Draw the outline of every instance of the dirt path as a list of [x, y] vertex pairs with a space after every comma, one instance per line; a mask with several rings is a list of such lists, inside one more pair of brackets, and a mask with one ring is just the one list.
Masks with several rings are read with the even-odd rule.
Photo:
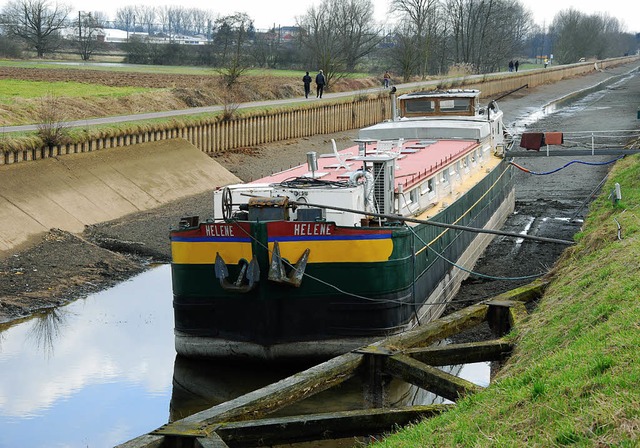
[[[121, 219], [89, 226], [80, 237], [54, 229], [37, 243], [29, 245], [0, 261], [0, 323], [27, 316], [38, 310], [54, 307], [129, 278], [145, 269], [148, 263], [169, 261], [168, 229], [183, 216], [210, 216], [212, 192], [205, 192], [158, 208], [129, 215]], [[522, 231], [525, 224], [530, 226], [529, 232], [537, 235], [568, 239], [579, 229], [579, 223], [566, 223], [566, 218], [575, 214], [581, 204], [606, 173], [608, 167], [602, 167], [599, 171], [577, 168], [553, 179], [548, 176], [543, 180], [519, 173], [517, 180], [517, 212], [507, 224], [507, 231]], [[640, 91], [640, 77], [636, 76], [619, 86], [606, 89], [606, 95], [588, 104], [583, 104], [581, 110], [569, 115], [558, 113], [547, 117], [535, 125], [547, 130], [636, 129], [637, 92]], [[216, 157], [217, 161], [243, 180], [251, 180], [303, 161], [307, 151], [329, 152], [331, 137], [342, 147], [355, 136], [355, 131], [279, 143]], [[493, 277], [522, 277], [548, 270], [565, 247], [526, 243], [518, 245], [505, 238], [496, 238], [476, 269]], [[631, 70], [633, 66], [625, 66], [519, 92], [500, 101], [499, 105], [505, 112], [506, 124], [512, 124], [548, 103], [572, 91], [592, 86], [611, 77]], [[531, 280], [516, 281], [475, 277], [467, 282], [454, 305], [460, 307]], [[540, 173], [565, 162], [556, 158], [522, 158], [517, 161]]]

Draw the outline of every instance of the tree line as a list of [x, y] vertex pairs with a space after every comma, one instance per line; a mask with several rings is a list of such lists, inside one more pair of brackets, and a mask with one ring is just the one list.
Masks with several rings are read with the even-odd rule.
[[[72, 13], [69, 6], [47, 0], [10, 0], [4, 7], [0, 16], [0, 55], [17, 58], [24, 52], [31, 52], [40, 58], [63, 50], [76, 52], [83, 60], [90, 60], [95, 53], [110, 50], [99, 37], [104, 28], [115, 28], [127, 31], [129, 39], [111, 50], [123, 51], [127, 61], [134, 63], [177, 65], [201, 65], [215, 67], [223, 73], [230, 86], [250, 67], [323, 70], [329, 82], [354, 71], [378, 73], [389, 69], [399, 81], [446, 73], [453, 69], [470, 73], [503, 71], [510, 59], [553, 58], [554, 64], [576, 63], [581, 57], [601, 59], [635, 53], [638, 48], [638, 36], [626, 32], [619, 20], [605, 13], [586, 14], [572, 8], [559, 12], [547, 28], [533, 23], [531, 11], [519, 0], [389, 0], [389, 24], [378, 24], [374, 19], [374, 7], [371, 0], [323, 0], [305, 9], [285, 34], [281, 27], [257, 31], [249, 14], [243, 13], [221, 16], [209, 11], [179, 6], [128, 6], [118, 9], [112, 21], [101, 11]], [[201, 36], [205, 45], [179, 45], [176, 36]], [[71, 38], [63, 39], [62, 32], [72, 28]]]

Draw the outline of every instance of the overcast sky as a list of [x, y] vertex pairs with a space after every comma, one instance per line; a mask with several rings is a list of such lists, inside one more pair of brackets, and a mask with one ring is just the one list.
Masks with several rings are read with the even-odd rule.
[[[231, 1], [205, 0], [110, 0], [105, 3], [86, 0], [58, 0], [72, 5], [75, 10], [90, 11], [102, 11], [113, 17], [117, 9], [130, 5], [180, 5], [184, 7], [195, 7], [205, 10], [210, 10], [217, 14], [225, 15], [237, 12], [246, 12], [254, 21], [256, 28], [265, 29], [274, 26], [287, 26], [294, 25], [296, 16], [303, 15], [307, 8], [311, 5], [313, 1], [287, 0], [235, 0]], [[533, 12], [536, 23], [541, 26], [550, 24], [554, 16], [558, 11], [573, 8], [587, 14], [600, 13], [606, 13], [619, 19], [624, 24], [626, 31], [634, 33], [640, 32], [640, 2], [636, 0], [542, 0], [529, 1], [521, 0], [523, 4]], [[390, 0], [374, 0], [376, 20], [383, 21]], [[8, 0], [0, 0], [0, 5], [6, 4]], [[317, 4], [320, 0], [313, 0]]]

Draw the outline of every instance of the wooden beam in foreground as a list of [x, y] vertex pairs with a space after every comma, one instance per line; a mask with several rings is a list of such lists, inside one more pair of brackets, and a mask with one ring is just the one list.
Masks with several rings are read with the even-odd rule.
[[425, 389], [449, 400], [455, 402], [460, 397], [467, 394], [480, 391], [482, 388], [468, 381], [435, 368], [420, 362], [408, 356], [400, 354], [392, 356], [386, 359], [385, 372], [421, 388]]
[[435, 347], [416, 348], [403, 351], [403, 353], [419, 361], [432, 366], [454, 365], [492, 361], [500, 361], [506, 359], [511, 353], [515, 345], [500, 339], [496, 340], [469, 343], [453, 344]]
[[380, 434], [394, 430], [398, 427], [447, 411], [452, 405], [432, 405], [430, 406], [415, 406], [398, 409], [373, 409], [315, 414], [237, 422], [223, 424], [216, 428], [216, 433], [232, 447], [242, 447], [267, 446], [272, 445], [290, 443]]
[[173, 423], [169, 423], [154, 431], [153, 434], [195, 437], [207, 436], [212, 431], [210, 426], [222, 421], [252, 420], [264, 417], [270, 413], [339, 384], [354, 376], [356, 370], [362, 362], [362, 355], [347, 353], [265, 387], [211, 408], [197, 413]]
[[207, 437], [203, 437], [195, 439], [195, 443], [194, 448], [230, 448], [221, 437], [216, 433], [212, 433]]

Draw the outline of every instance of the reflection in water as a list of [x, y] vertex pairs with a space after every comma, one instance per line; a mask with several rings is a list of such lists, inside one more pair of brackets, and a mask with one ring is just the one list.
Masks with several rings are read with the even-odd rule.
[[0, 334], [3, 340], [0, 350], [0, 447], [26, 446], [30, 447], [111, 447], [150, 431], [167, 422], [171, 389], [172, 363], [175, 358], [170, 268], [163, 266], [148, 271], [115, 287], [76, 301], [58, 309], [11, 325], [3, 325]]
[[36, 316], [27, 338], [34, 340], [36, 346], [47, 356], [52, 356], [54, 351], [54, 343], [61, 334], [62, 327], [65, 325], [68, 312], [65, 308], [53, 308]]

